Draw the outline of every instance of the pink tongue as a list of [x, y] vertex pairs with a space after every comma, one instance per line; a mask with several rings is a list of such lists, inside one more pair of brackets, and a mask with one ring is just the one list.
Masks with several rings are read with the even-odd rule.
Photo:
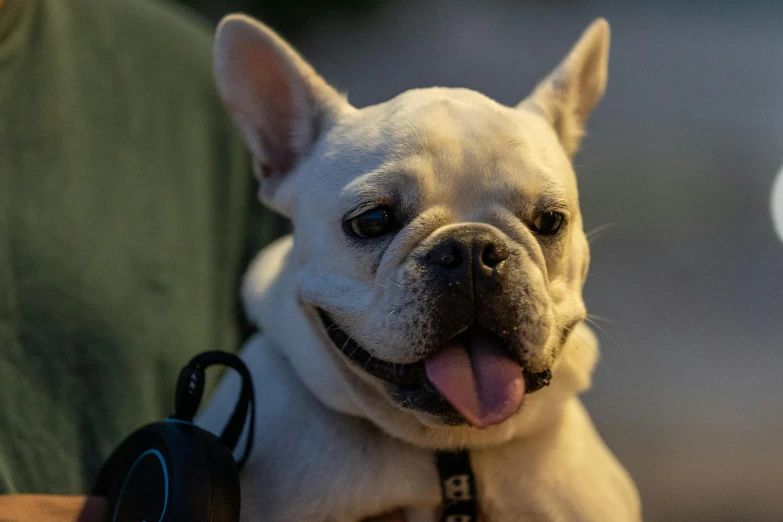
[[426, 373], [429, 380], [446, 399], [475, 427], [481, 429], [503, 422], [516, 412], [524, 394], [525, 386], [521, 366], [509, 356], [504, 353], [498, 343], [484, 336], [472, 335], [467, 340], [467, 344], [456, 343], [449, 345], [425, 362]]

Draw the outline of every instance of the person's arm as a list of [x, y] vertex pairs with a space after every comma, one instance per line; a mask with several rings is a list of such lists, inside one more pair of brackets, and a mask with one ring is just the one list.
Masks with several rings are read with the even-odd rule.
[[108, 520], [108, 504], [105, 498], [98, 497], [22, 494], [12, 494], [10, 495], [0, 495], [0, 522], [104, 522]]

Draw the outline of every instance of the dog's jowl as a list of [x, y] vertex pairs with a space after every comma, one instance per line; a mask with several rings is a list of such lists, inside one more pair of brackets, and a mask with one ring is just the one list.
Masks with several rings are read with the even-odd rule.
[[[247, 343], [242, 354], [255, 377], [257, 398], [256, 445], [243, 479], [243, 516], [246, 521], [357, 522], [391, 513], [409, 522], [433, 522], [445, 518], [444, 499], [466, 489], [455, 481], [442, 488], [435, 454], [467, 451], [479, 521], [494, 522], [533, 520], [635, 521], [641, 514], [634, 483], [599, 437], [577, 395], [588, 387], [597, 354], [596, 338], [583, 323], [586, 312], [581, 293], [590, 260], [572, 164], [589, 114], [605, 91], [610, 30], [605, 20], [594, 21], [561, 64], [515, 107], [506, 107], [472, 90], [449, 88], [414, 89], [378, 105], [358, 109], [322, 79], [286, 42], [263, 24], [238, 14], [220, 23], [215, 44], [215, 71], [219, 91], [252, 151], [262, 201], [293, 220], [294, 233], [263, 250], [247, 273], [242, 293], [247, 313], [262, 331]], [[223, 421], [238, 383], [227, 377], [200, 422], [215, 427]]]

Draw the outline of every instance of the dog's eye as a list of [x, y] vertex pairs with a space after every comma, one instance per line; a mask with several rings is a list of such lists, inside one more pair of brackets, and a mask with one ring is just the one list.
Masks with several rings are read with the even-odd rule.
[[372, 238], [381, 236], [391, 232], [395, 229], [396, 225], [391, 209], [380, 207], [368, 211], [350, 220], [350, 227], [352, 232], [357, 236], [363, 238]]
[[558, 232], [561, 226], [563, 218], [563, 215], [557, 212], [548, 211], [540, 213], [534, 222], [534, 227], [537, 232], [542, 235], [553, 235]]

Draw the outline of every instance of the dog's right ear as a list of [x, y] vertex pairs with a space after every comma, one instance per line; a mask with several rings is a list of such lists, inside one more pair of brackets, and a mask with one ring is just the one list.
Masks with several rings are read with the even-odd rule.
[[286, 178], [311, 151], [318, 139], [339, 113], [352, 109], [346, 99], [329, 86], [297, 52], [270, 28], [245, 15], [228, 15], [218, 26], [214, 51], [214, 69], [220, 96], [243, 133], [254, 158], [254, 170], [261, 184], [260, 196], [263, 201], [281, 213], [290, 217], [293, 195], [284, 189]]
[[602, 97], [606, 87], [610, 34], [609, 25], [605, 19], [596, 19], [584, 32], [582, 36], [561, 64], [537, 86], [532, 94], [517, 106], [535, 112], [544, 117], [554, 128], [567, 155], [572, 158], [577, 151], [583, 135], [588, 116]]

